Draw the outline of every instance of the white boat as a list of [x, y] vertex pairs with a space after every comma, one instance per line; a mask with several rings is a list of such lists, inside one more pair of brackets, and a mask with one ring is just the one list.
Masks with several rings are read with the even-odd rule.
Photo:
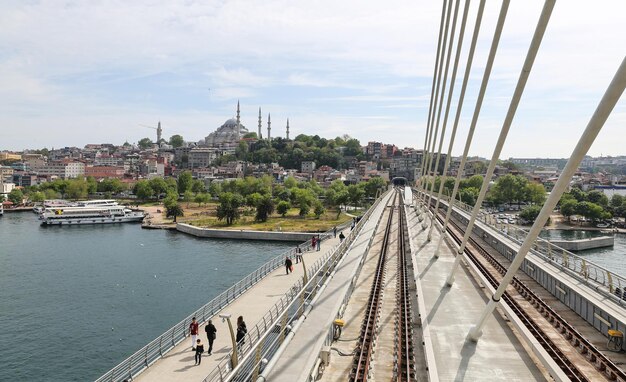
[[144, 217], [144, 213], [139, 211], [133, 211], [121, 205], [106, 205], [90, 207], [83, 206], [61, 207], [47, 207], [41, 215], [42, 225], [70, 225], [93, 224], [122, 223], [123, 222], [141, 222]]

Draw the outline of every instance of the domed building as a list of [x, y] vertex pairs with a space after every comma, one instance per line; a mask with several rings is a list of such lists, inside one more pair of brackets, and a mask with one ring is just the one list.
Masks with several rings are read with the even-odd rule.
[[239, 103], [238, 101], [237, 110], [237, 117], [229, 119], [215, 131], [209, 134], [204, 140], [198, 143], [203, 146], [223, 148], [234, 147], [237, 145], [240, 140], [248, 131], [240, 122], [240, 112]]

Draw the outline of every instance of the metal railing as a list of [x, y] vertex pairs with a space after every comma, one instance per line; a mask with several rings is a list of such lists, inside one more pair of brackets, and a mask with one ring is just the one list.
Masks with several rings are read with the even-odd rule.
[[[232, 350], [222, 358], [214, 369], [202, 382], [238, 380], [248, 380], [262, 371], [261, 358], [268, 359], [276, 353], [288, 331], [287, 326], [300, 317], [305, 307], [315, 296], [318, 290], [329, 277], [331, 272], [358, 235], [362, 227], [368, 219], [372, 212], [380, 202], [381, 196], [367, 211], [344, 240], [326, 252], [324, 256], [308, 267], [309, 280], [305, 286], [300, 279], [287, 293], [245, 336], [243, 342], [238, 345], [238, 366], [233, 369], [231, 364]], [[253, 349], [256, 357], [252, 359]]]
[[[132, 379], [170, 351], [182, 341], [189, 336], [189, 325], [194, 316], [200, 324], [205, 322], [216, 314], [270, 273], [284, 265], [285, 257], [296, 256], [296, 246], [273, 258], [223, 292], [152, 341], [97, 379], [96, 382], [118, 382], [128, 379]], [[330, 230], [319, 235], [322, 241], [332, 237], [334, 233]], [[311, 250], [310, 241], [305, 244], [301, 244], [300, 248], [304, 250]]]
[[[538, 238], [533, 245], [530, 252], [538, 257], [551, 263], [558, 268], [575, 278], [585, 282], [595, 284], [596, 290], [608, 297], [622, 306], [626, 305], [623, 293], [626, 287], [626, 278], [590, 261], [589, 261], [542, 238]], [[505, 223], [498, 223], [488, 212], [482, 211], [477, 219], [496, 230], [508, 239], [516, 244], [521, 245], [528, 232], [527, 230]], [[470, 214], [474, 206], [470, 206], [458, 200], [454, 200], [453, 205]], [[441, 197], [449, 203], [449, 197], [443, 196]]]

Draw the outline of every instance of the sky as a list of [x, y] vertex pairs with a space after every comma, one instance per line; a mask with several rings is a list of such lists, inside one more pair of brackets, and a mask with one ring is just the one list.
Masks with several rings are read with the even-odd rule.
[[[395, 0], [388, 2], [366, 0], [262, 1], [147, 1], [63, 1], [7, 0], [0, 2], [0, 150], [81, 146], [90, 143], [134, 143], [144, 137], [155, 139], [155, 131], [141, 125], [155, 126], [161, 120], [165, 138], [178, 133], [188, 141], [199, 141], [235, 114], [238, 100], [241, 104], [242, 124], [252, 131], [257, 131], [258, 109], [262, 107], [264, 136], [268, 112], [272, 122], [272, 136], [284, 136], [287, 117], [290, 122], [290, 137], [306, 134], [330, 138], [347, 134], [362, 142], [375, 141], [422, 149], [424, 145], [442, 4], [438, 1]], [[585, 1], [557, 1], [501, 157], [568, 157], [626, 53], [626, 1]], [[490, 158], [544, 2], [535, 0], [511, 2], [470, 154]], [[501, 1], [487, 1], [453, 155], [461, 153], [474, 108]], [[622, 96], [589, 153], [594, 156], [626, 154], [626, 96]], [[472, 0], [448, 126], [448, 134], [452, 126], [478, 3]]]

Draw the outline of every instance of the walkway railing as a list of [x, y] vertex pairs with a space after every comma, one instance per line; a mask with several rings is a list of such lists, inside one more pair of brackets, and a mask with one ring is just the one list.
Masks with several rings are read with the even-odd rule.
[[[295, 247], [275, 257], [242, 279], [174, 326], [126, 359], [96, 380], [96, 382], [118, 382], [136, 377], [140, 373], [165, 355], [182, 341], [189, 336], [188, 329], [193, 317], [196, 317], [197, 321], [202, 323], [213, 317], [220, 311], [274, 270], [284, 265], [285, 257], [294, 257], [296, 252]], [[322, 240], [333, 237], [334, 233], [330, 230], [319, 235]], [[311, 249], [309, 240], [307, 244], [299, 245], [301, 249], [306, 250]]]
[[271, 359], [283, 342], [285, 336], [289, 331], [288, 325], [300, 318], [305, 308], [315, 296], [343, 255], [358, 235], [362, 227], [383, 198], [377, 199], [347, 236], [345, 240], [327, 251], [325, 255], [307, 268], [307, 272], [310, 276], [307, 284], [303, 285], [302, 280], [296, 283], [288, 293], [271, 309], [246, 335], [243, 342], [238, 349], [238, 366], [233, 370], [231, 363], [232, 351], [225, 355], [220, 361], [218, 365], [203, 381], [207, 382], [237, 380], [254, 380], [262, 370], [262, 359]]
[[[531, 251], [536, 256], [553, 264], [570, 275], [587, 283], [591, 282], [598, 285], [597, 290], [613, 300], [622, 306], [626, 305], [626, 278], [560, 247], [542, 238], [538, 238], [534, 244]], [[499, 223], [487, 212], [482, 211], [479, 220], [497, 230], [511, 241], [521, 245], [528, 232], [521, 228], [509, 224]], [[453, 204], [462, 210], [471, 213], [473, 207], [466, 204], [456, 199]], [[449, 197], [442, 196], [443, 199], [449, 202]]]

